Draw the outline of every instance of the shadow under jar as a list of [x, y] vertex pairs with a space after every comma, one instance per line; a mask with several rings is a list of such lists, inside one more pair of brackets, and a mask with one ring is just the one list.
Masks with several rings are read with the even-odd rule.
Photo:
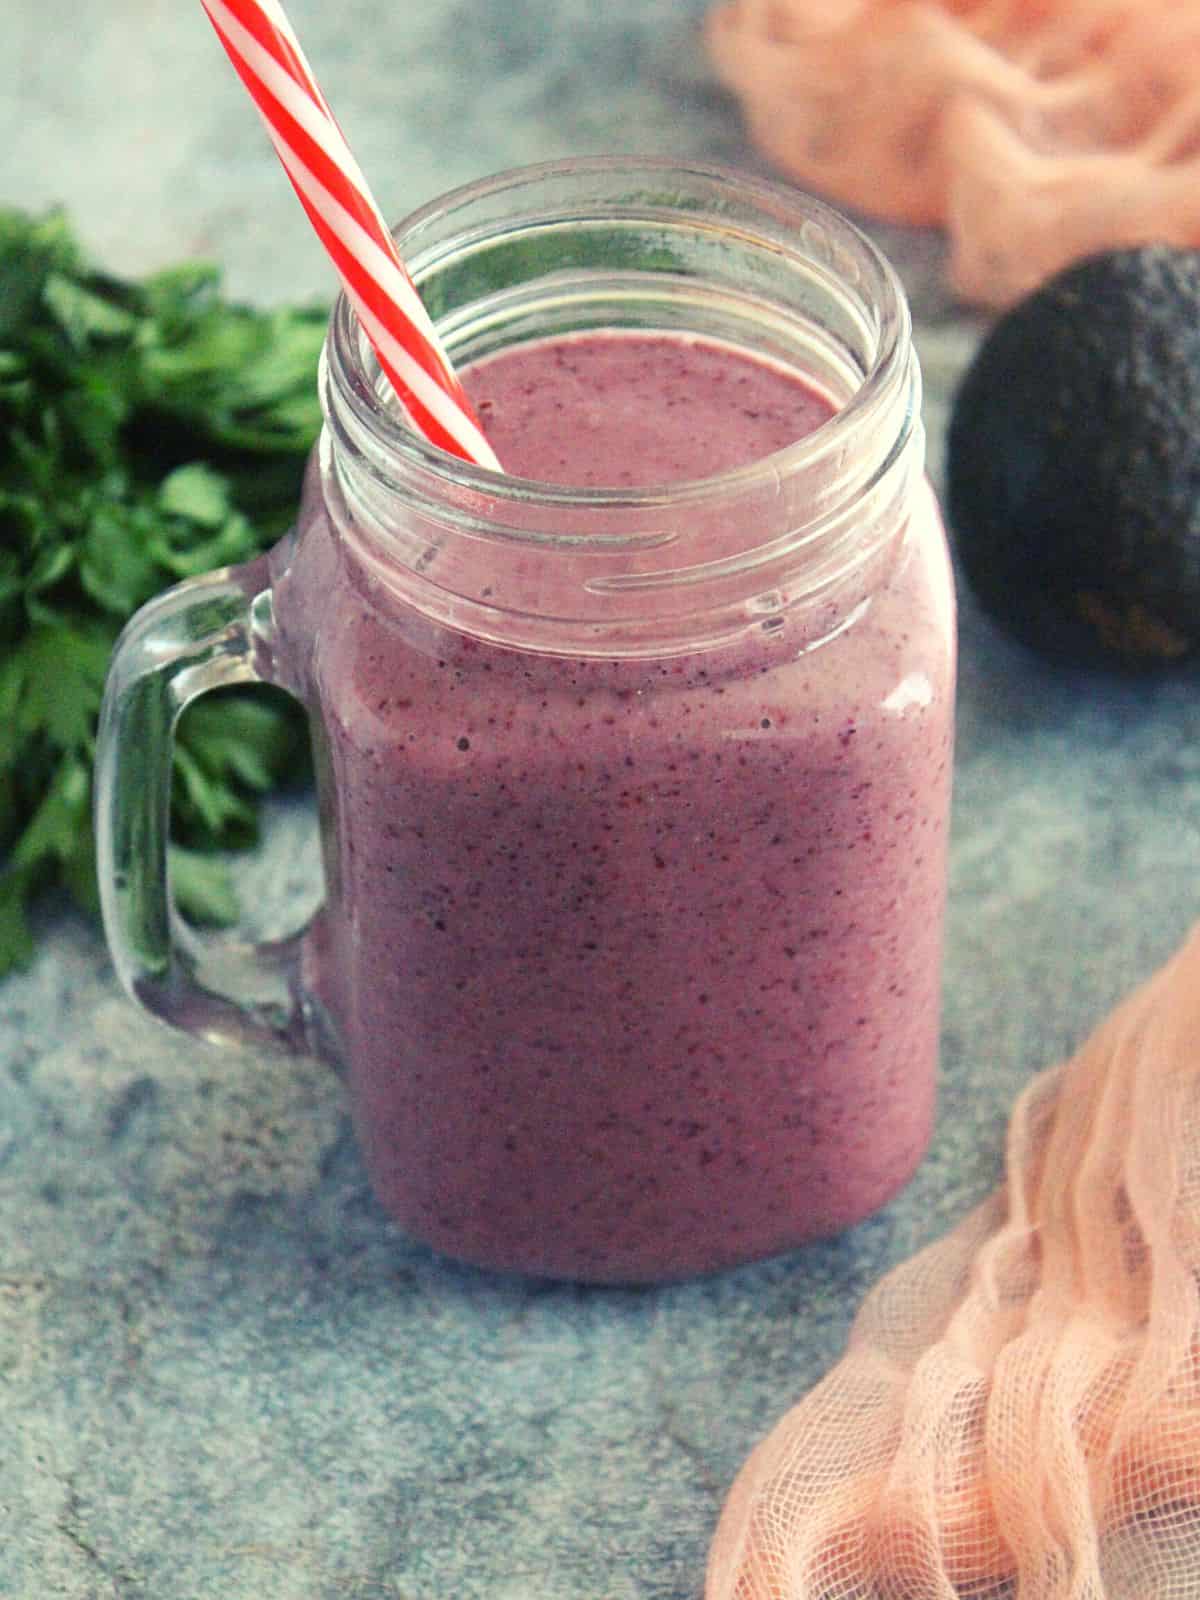
[[[902, 291], [886, 261], [839, 215], [803, 196], [714, 169], [612, 159], [563, 163], [499, 176], [441, 199], [401, 225], [397, 242], [459, 370], [539, 342], [592, 335], [704, 342], [792, 372], [831, 402], [833, 414], [801, 439], [718, 475], [645, 487], [572, 487], [463, 465], [413, 435], [389, 397], [365, 338], [344, 301], [335, 312], [320, 377], [326, 419], [294, 532], [262, 563], [223, 576], [226, 676], [210, 665], [179, 699], [237, 677], [282, 683], [309, 708], [316, 756], [327, 896], [308, 930], [270, 957], [289, 999], [223, 999], [184, 929], [137, 940], [121, 890], [106, 889], [106, 914], [119, 970], [141, 1003], [196, 1031], [320, 1046], [344, 1064], [355, 1124], [378, 1197], [408, 1232], [452, 1256], [493, 1268], [604, 1283], [676, 1279], [779, 1252], [864, 1218], [902, 1187], [926, 1150], [934, 1108], [953, 713], [954, 609], [944, 535], [923, 469], [919, 378]], [[135, 620], [110, 703], [141, 681]], [[116, 873], [121, 804], [102, 826], [102, 875]], [[109, 745], [133, 732], [110, 706]], [[242, 976], [269, 965], [257, 951]]]

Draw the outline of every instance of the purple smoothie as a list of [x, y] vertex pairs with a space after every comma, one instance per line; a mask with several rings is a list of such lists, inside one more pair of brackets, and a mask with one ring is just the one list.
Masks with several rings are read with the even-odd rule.
[[[376, 1191], [406, 1230], [452, 1256], [491, 1267], [595, 1281], [649, 1281], [710, 1271], [832, 1233], [878, 1209], [910, 1176], [926, 1148], [933, 1113], [951, 736], [953, 597], [933, 499], [922, 495], [883, 580], [842, 631], [805, 653], [786, 629], [664, 659], [580, 660], [503, 648], [409, 616], [382, 593], [310, 494], [294, 550], [274, 586], [281, 637], [316, 634], [300, 684], [316, 713], [329, 898], [309, 938], [306, 982], [327, 1009], [349, 1066], [356, 1123]], [[509, 472], [576, 484], [645, 484], [692, 478], [762, 457], [823, 422], [831, 404], [794, 374], [723, 347], [660, 335], [595, 334], [517, 347], [467, 373], [468, 389]]]
[[833, 414], [833, 402], [784, 368], [735, 354], [729, 347], [701, 341], [611, 334], [542, 341], [478, 364], [465, 375], [465, 386], [492, 446], [508, 472], [579, 487], [671, 484], [708, 476], [755, 461], [808, 434]]

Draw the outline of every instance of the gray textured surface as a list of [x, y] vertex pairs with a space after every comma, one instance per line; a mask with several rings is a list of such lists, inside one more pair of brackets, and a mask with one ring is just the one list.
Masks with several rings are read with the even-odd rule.
[[[885, 1268], [943, 1229], [995, 1180], [1008, 1107], [1027, 1075], [1068, 1049], [1111, 1002], [1172, 949], [1194, 916], [1200, 821], [1200, 705], [1195, 678], [1133, 685], [1047, 671], [997, 639], [965, 603], [941, 1119], [933, 1152], [903, 1199], [842, 1240], [708, 1282], [641, 1293], [530, 1287], [441, 1264], [397, 1236], [369, 1197], [335, 1080], [313, 1065], [218, 1055], [147, 1025], [119, 1000], [97, 935], [65, 911], [47, 911], [37, 965], [0, 987], [0, 1595], [135, 1600], [368, 1600], [436, 1595], [503, 1600], [688, 1600], [699, 1592], [706, 1544], [728, 1479], [760, 1432], [835, 1358], [860, 1295]], [[262, 299], [330, 294], [328, 271], [197, 6], [157, 0], [9, 0], [0, 65], [0, 202], [68, 203], [96, 252], [116, 269], [141, 269], [202, 251], [222, 260], [234, 291]], [[733, 108], [710, 84], [694, 35], [701, 0], [416, 0], [410, 5], [296, 0], [291, 12], [364, 166], [392, 214], [497, 165], [616, 147], [755, 163]], [[936, 238], [876, 230], [903, 270], [919, 318], [936, 476], [947, 397], [979, 330], [943, 300]], [[308, 872], [303, 820], [283, 812], [257, 876], [260, 899], [284, 918]]]

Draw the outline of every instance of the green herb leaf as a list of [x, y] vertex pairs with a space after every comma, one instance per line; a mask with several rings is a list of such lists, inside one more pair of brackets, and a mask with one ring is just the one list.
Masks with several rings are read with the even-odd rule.
[[[0, 974], [32, 953], [28, 907], [37, 895], [58, 884], [92, 910], [96, 900], [90, 788], [96, 723], [110, 648], [126, 618], [161, 588], [201, 571], [250, 559], [274, 541], [294, 516], [306, 456], [320, 426], [315, 373], [328, 315], [322, 307], [258, 311], [223, 299], [218, 271], [208, 263], [186, 263], [132, 282], [103, 273], [88, 263], [65, 216], [0, 209], [0, 892]], [[239, 689], [193, 706], [180, 725], [174, 790], [172, 870], [183, 913], [211, 923], [229, 921], [237, 913], [228, 868], [217, 854], [255, 838], [259, 796], [304, 768], [306, 741], [299, 711], [282, 697]]]
[[26, 909], [31, 890], [32, 873], [10, 865], [0, 870], [0, 971], [25, 963], [32, 957], [34, 950]]
[[239, 907], [232, 876], [227, 863], [219, 858], [179, 846], [172, 846], [169, 852], [169, 867], [172, 892], [177, 905], [188, 920], [200, 926], [218, 927], [231, 925], [237, 919]]

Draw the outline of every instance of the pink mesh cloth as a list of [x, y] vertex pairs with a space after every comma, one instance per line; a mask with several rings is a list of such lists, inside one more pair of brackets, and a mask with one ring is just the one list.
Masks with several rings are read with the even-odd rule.
[[1200, 5], [1194, 0], [736, 0], [725, 0], [708, 17], [708, 43], [719, 73], [743, 101], [752, 136], [772, 160], [807, 185], [879, 216], [917, 224], [945, 224], [951, 239], [951, 280], [962, 297], [995, 306], [1008, 304], [1070, 261], [1098, 250], [1158, 241], [1188, 247], [1200, 245]]
[[959, 1596], [1015, 1596], [1022, 1600], [1183, 1600], [1200, 1592], [1200, 938], [1199, 928], [1169, 964], [1116, 1010], [1070, 1062], [1037, 1076], [1017, 1103], [1008, 1132], [1006, 1185], [947, 1236], [888, 1275], [864, 1301], [842, 1360], [751, 1454], [728, 1497], [711, 1550], [706, 1600], [953, 1600]]

